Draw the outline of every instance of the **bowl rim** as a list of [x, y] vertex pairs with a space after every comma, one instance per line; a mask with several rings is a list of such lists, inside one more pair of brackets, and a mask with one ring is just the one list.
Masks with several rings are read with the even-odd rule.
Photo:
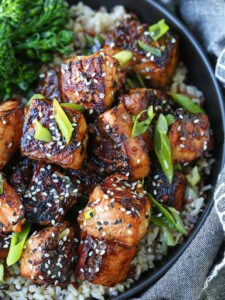
[[[117, 300], [124, 300], [129, 298], [140, 292], [145, 292], [145, 289], [150, 287], [152, 285], [164, 275], [175, 263], [179, 259], [183, 253], [188, 247], [196, 236], [199, 231], [206, 220], [213, 206], [214, 201], [212, 197], [207, 204], [200, 218], [198, 223], [194, 227], [190, 237], [183, 243], [177, 251], [156, 273], [151, 275], [147, 278], [143, 279], [143, 281], [139, 282], [138, 281], [126, 291], [116, 297], [112, 297], [112, 299]], [[201, 45], [186, 26], [182, 22], [178, 17], [174, 15], [170, 12], [164, 7], [153, 0], [144, 0], [147, 2], [157, 10], [161, 12], [165, 17], [169, 19], [174, 26], [179, 28], [182, 33], [189, 41], [195, 49], [202, 61], [207, 71], [211, 81], [217, 95], [217, 101], [219, 105], [221, 111], [222, 119], [222, 126], [223, 134], [225, 131], [225, 105], [223, 99], [222, 92], [214, 74], [210, 63]], [[221, 151], [222, 152], [220, 165], [219, 166], [218, 174], [220, 173], [225, 162], [225, 144], [223, 143]]]

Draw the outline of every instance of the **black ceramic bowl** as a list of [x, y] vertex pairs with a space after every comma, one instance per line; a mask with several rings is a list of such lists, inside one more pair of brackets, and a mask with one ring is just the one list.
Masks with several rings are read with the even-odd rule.
[[[180, 45], [181, 59], [188, 69], [188, 76], [191, 82], [202, 91], [206, 99], [206, 103], [205, 108], [210, 120], [213, 130], [215, 140], [214, 151], [213, 155], [216, 159], [210, 178], [210, 182], [214, 187], [218, 175], [224, 163], [225, 157], [224, 140], [225, 122], [224, 107], [222, 95], [208, 60], [199, 44], [193, 36], [177, 18], [172, 15], [160, 5], [153, 1], [149, 0], [109, 0], [105, 1], [101, 0], [86, 0], [82, 1], [93, 8], [98, 8], [101, 6], [105, 6], [109, 9], [118, 4], [123, 5], [129, 11], [135, 12], [144, 22], [151, 24], [164, 17], [172, 30], [178, 34], [180, 39]], [[191, 242], [208, 216], [213, 204], [213, 188], [207, 199], [205, 208], [190, 236], [182, 244], [171, 251], [155, 268], [144, 273], [136, 284], [127, 291], [116, 297], [117, 300], [128, 299], [144, 290], [160, 278], [179, 258]], [[69, 2], [74, 4], [74, 1]]]

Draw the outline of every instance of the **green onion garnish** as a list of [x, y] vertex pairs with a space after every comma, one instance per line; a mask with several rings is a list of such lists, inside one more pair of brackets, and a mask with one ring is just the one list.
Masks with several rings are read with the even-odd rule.
[[62, 134], [65, 139], [67, 144], [70, 142], [72, 136], [73, 128], [71, 123], [66, 114], [56, 99], [54, 99], [53, 102], [53, 110], [55, 119], [60, 129]]
[[170, 184], [172, 182], [173, 178], [173, 167], [171, 155], [171, 149], [169, 140], [167, 135], [168, 129], [167, 121], [166, 120], [163, 114], [160, 114], [160, 115], [156, 123], [155, 129], [154, 132], [154, 149], [163, 170]]
[[145, 51], [150, 53], [155, 56], [160, 57], [161, 57], [161, 50], [157, 48], [151, 46], [145, 43], [140, 40], [138, 40], [138, 44], [140, 47], [141, 48]]
[[86, 220], [92, 219], [96, 213], [94, 209], [92, 209], [88, 210], [85, 214], [85, 216], [84, 216]]
[[84, 107], [80, 105], [73, 103], [62, 103], [60, 104], [62, 107], [66, 107], [74, 109], [82, 113], [84, 112]]
[[70, 232], [70, 230], [71, 229], [67, 228], [65, 230], [60, 233], [58, 237], [59, 239], [63, 239], [65, 236], [69, 236]]
[[161, 37], [169, 30], [169, 26], [165, 23], [165, 19], [161, 19], [161, 20], [154, 24], [149, 27], [149, 31], [151, 34], [152, 39], [155, 41], [159, 39]]
[[169, 94], [172, 98], [178, 105], [185, 109], [189, 112], [194, 114], [197, 113], [204, 113], [204, 110], [201, 108], [196, 104], [187, 96], [182, 94], [174, 93], [170, 92]]
[[179, 210], [178, 212], [175, 208], [172, 207], [168, 207], [168, 209], [172, 215], [176, 223], [176, 228], [180, 233], [185, 234], [187, 233], [182, 220], [180, 216]]
[[186, 174], [186, 177], [188, 181], [191, 185], [191, 186], [195, 186], [201, 179], [201, 177], [199, 173], [198, 168], [196, 165], [187, 176]]
[[148, 195], [156, 208], [157, 208], [158, 211], [162, 213], [165, 218], [169, 223], [172, 228], [176, 228], [176, 223], [173, 217], [169, 211], [161, 204], [154, 198], [153, 197], [152, 195], [148, 194]]
[[3, 192], [3, 177], [1, 173], [0, 176], [0, 196]]
[[139, 73], [136, 73], [137, 78], [141, 86], [141, 87], [146, 88], [146, 87], [145, 83], [143, 79]]
[[3, 283], [4, 279], [4, 265], [0, 263], [0, 283]]
[[181, 170], [182, 169], [180, 163], [175, 163], [177, 164], [174, 164], [173, 168], [174, 166], [174, 170]]
[[183, 234], [186, 234], [186, 231], [183, 222], [180, 217], [180, 213], [174, 208], [172, 207], [168, 207], [164, 206], [158, 202], [155, 198], [152, 197], [152, 195], [148, 194], [155, 207], [162, 215], [161, 217], [157, 217], [153, 216], [152, 219], [152, 220], [157, 226], [164, 227], [168, 229], [171, 229], [176, 230], [179, 232]]
[[13, 233], [11, 241], [10, 246], [9, 252], [6, 261], [7, 265], [10, 266], [16, 263], [20, 258], [22, 254], [23, 248], [30, 230], [31, 225], [27, 223], [27, 224], [24, 225], [22, 231], [18, 233]]
[[[132, 131], [132, 138], [136, 137], [146, 132], [146, 131], [155, 115], [153, 111], [153, 106], [151, 106], [147, 109], [149, 110], [144, 110], [140, 112], [137, 116], [133, 117], [134, 123]], [[147, 119], [141, 122], [138, 121], [141, 115], [147, 111], [148, 117]]]
[[26, 105], [26, 107], [28, 107], [29, 108], [33, 100], [38, 99], [46, 99], [46, 97], [44, 95], [40, 94], [34, 94], [29, 100]]
[[169, 126], [173, 124], [174, 120], [174, 116], [170, 114], [169, 114], [165, 116], [166, 122], [167, 120], [167, 125]]
[[51, 142], [53, 141], [52, 138], [50, 131], [46, 128], [38, 121], [37, 121], [35, 125], [35, 131], [34, 138], [37, 140], [44, 142]]
[[119, 61], [121, 67], [122, 67], [128, 63], [133, 57], [133, 53], [131, 51], [127, 50], [122, 50], [124, 51], [121, 51], [117, 53], [114, 55], [112, 56], [115, 58]]

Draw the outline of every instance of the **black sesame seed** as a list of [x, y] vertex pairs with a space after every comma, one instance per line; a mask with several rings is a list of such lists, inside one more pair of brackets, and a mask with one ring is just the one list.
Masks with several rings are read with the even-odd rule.
[[128, 224], [127, 228], [128, 226], [128, 228], [132, 228], [132, 224]]
[[114, 221], [114, 225], [118, 225], [118, 224], [122, 223], [122, 219], [118, 219]]
[[103, 223], [104, 225], [108, 225], [110, 223], [108, 221], [104, 221]]

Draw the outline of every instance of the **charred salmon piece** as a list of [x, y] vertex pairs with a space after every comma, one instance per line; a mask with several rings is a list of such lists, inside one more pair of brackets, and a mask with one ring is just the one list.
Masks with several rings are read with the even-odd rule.
[[175, 171], [172, 183], [169, 182], [166, 176], [159, 165], [154, 165], [149, 176], [145, 178], [144, 184], [145, 190], [149, 192], [157, 201], [161, 202], [166, 205], [174, 207], [176, 210], [180, 211], [183, 205], [185, 193], [187, 185], [187, 181], [183, 173], [177, 170]]
[[154, 112], [158, 114], [162, 113], [165, 114], [170, 114], [174, 112], [174, 105], [172, 101], [167, 95], [166, 93], [161, 90], [157, 89], [137, 88], [129, 90], [129, 94], [121, 95], [119, 99], [121, 103], [123, 103], [124, 106], [127, 111], [130, 115], [135, 116], [137, 115], [144, 110], [148, 109], [151, 106], [153, 106]]
[[82, 230], [87, 232], [92, 236], [96, 238], [112, 239], [131, 247], [138, 244], [141, 239], [145, 236], [150, 220], [150, 215], [151, 203], [149, 197], [145, 194], [141, 184], [139, 181], [130, 184], [127, 177], [120, 174], [116, 174], [106, 178], [104, 182], [97, 186], [90, 195], [88, 204], [84, 210], [79, 214], [78, 221]]
[[[72, 137], [69, 143], [67, 144], [58, 126], [53, 113], [53, 104], [49, 101], [40, 99], [38, 100], [33, 100], [29, 108], [26, 112], [25, 120], [23, 130], [23, 134], [20, 145], [21, 149], [21, 154], [35, 160], [39, 160], [48, 163], [59, 165], [63, 168], [80, 169], [86, 154], [86, 149], [88, 137], [86, 121], [83, 115], [77, 111], [71, 108], [63, 107], [63, 109], [72, 125], [73, 129]], [[37, 121], [41, 123], [43, 127], [47, 128], [50, 132], [52, 137], [52, 142], [42, 142], [34, 138], [36, 123]]]
[[[125, 65], [125, 70], [132, 73], [139, 73], [144, 79], [148, 80], [151, 86], [156, 87], [165, 87], [171, 80], [179, 60], [178, 40], [177, 36], [173, 35], [171, 31], [168, 32], [156, 41], [153, 40], [148, 29], [149, 25], [141, 23], [137, 18], [130, 14], [130, 17], [126, 18], [123, 23], [119, 25], [111, 32], [107, 36], [105, 41], [104, 50], [107, 55], [112, 56], [123, 50], [128, 50], [133, 52], [133, 60]], [[153, 51], [149, 52], [145, 50], [139, 45], [140, 41], [148, 46], [153, 47], [158, 54], [154, 54]]]
[[142, 136], [132, 137], [133, 122], [130, 116], [125, 109], [122, 103], [117, 107], [115, 107], [101, 115], [95, 123], [93, 134], [96, 138], [93, 144], [93, 154], [96, 159], [108, 174], [111, 174], [116, 172], [126, 174], [128, 174], [131, 180], [138, 180], [148, 175], [150, 170], [150, 161], [146, 145]]
[[0, 195], [0, 232], [19, 232], [22, 230], [22, 226], [25, 221], [24, 214], [24, 208], [22, 202], [20, 198], [16, 192], [8, 183], [4, 177], [3, 174], [0, 173], [2, 177], [3, 182], [2, 187], [3, 187], [3, 191]]
[[70, 169], [66, 171], [66, 173], [70, 178], [72, 182], [77, 189], [79, 194], [88, 196], [93, 190], [95, 186], [102, 182], [106, 177], [105, 173], [103, 171], [99, 170], [98, 166], [97, 166], [93, 163], [91, 159], [87, 158], [84, 162], [83, 167], [79, 170], [74, 170]]
[[37, 162], [26, 157], [25, 158], [21, 157], [19, 157], [16, 164], [10, 164], [10, 165], [7, 171], [7, 178], [8, 178], [11, 185], [16, 191], [18, 195], [22, 197], [25, 193], [28, 187], [32, 177], [35, 169], [38, 162]]
[[124, 78], [118, 68], [118, 61], [112, 57], [105, 55], [102, 51], [89, 56], [76, 56], [66, 61], [61, 66], [61, 82], [60, 80], [62, 100], [64, 102], [72, 102], [83, 106], [89, 115], [97, 116], [104, 112], [111, 107], [115, 99], [115, 94], [120, 88]]
[[15, 100], [8, 100], [1, 103], [0, 106], [0, 171], [4, 167], [19, 147], [22, 134], [23, 122], [23, 115], [24, 113], [22, 105], [19, 101]]
[[25, 215], [28, 222], [35, 223], [41, 225], [53, 225], [59, 222], [63, 221], [66, 213], [77, 201], [76, 197], [78, 196], [78, 189], [75, 188], [68, 176], [63, 175], [57, 167], [41, 163], [40, 162], [37, 166], [31, 181], [27, 190], [23, 197], [24, 199]]
[[207, 116], [203, 113], [193, 114], [187, 114], [184, 110], [180, 109], [176, 111], [175, 120], [169, 130], [169, 139], [171, 147], [172, 157], [174, 163], [178, 162], [181, 163], [188, 163], [196, 159], [204, 156], [208, 156], [210, 151], [212, 147], [212, 137], [209, 120]]
[[75, 267], [75, 259], [77, 256], [77, 247], [78, 239], [77, 241], [74, 228], [66, 222], [58, 223], [53, 227], [48, 227], [36, 232], [27, 240], [25, 249], [22, 254], [20, 266], [20, 275], [31, 280], [35, 283], [47, 285], [52, 284], [56, 285], [60, 284], [61, 285], [68, 284]]
[[52, 100], [55, 98], [59, 101], [57, 102], [61, 102], [61, 98], [59, 84], [59, 70], [57, 69], [51, 69], [46, 72], [39, 75], [39, 80], [40, 78], [36, 91], [35, 89], [35, 93], [40, 94], [46, 97], [46, 99], [51, 100]]
[[100, 285], [113, 287], [117, 284], [125, 281], [129, 273], [131, 263], [133, 260], [137, 252], [137, 247], [128, 248], [112, 240], [103, 240], [95, 238], [83, 231], [81, 241], [78, 250], [77, 277], [83, 281], [88, 281], [94, 284], [100, 284]]
[[10, 244], [12, 235], [11, 233], [7, 233], [1, 232], [0, 235], [0, 259], [4, 259], [6, 258], [9, 251]]

